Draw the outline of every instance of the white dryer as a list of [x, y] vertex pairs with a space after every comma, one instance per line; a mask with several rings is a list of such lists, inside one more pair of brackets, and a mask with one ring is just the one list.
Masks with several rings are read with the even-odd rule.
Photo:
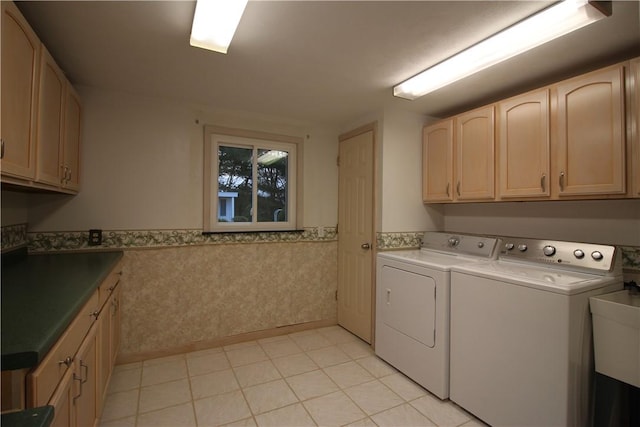
[[383, 252], [378, 254], [377, 273], [375, 351], [377, 355], [443, 400], [449, 396], [449, 328], [450, 274], [452, 266], [472, 263], [495, 258], [497, 239], [485, 237], [436, 232], [426, 232], [423, 237], [421, 249]]
[[591, 320], [588, 297], [624, 288], [620, 259], [614, 246], [515, 238], [504, 238], [497, 261], [478, 265], [455, 266], [451, 276], [451, 354], [450, 399], [490, 425], [501, 426], [589, 426], [594, 372]]

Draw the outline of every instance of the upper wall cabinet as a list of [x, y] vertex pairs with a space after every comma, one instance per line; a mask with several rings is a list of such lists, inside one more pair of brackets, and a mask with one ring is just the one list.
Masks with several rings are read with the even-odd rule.
[[449, 119], [423, 129], [423, 200], [426, 202], [441, 202], [453, 200], [453, 119]]
[[494, 176], [495, 172], [494, 163], [494, 107], [490, 106], [474, 110], [455, 117], [455, 169], [456, 183], [455, 192], [456, 200], [466, 201], [485, 200], [490, 200], [494, 198]]
[[612, 195], [626, 193], [624, 98], [624, 66], [615, 66], [562, 82], [555, 87], [557, 95], [557, 160], [555, 172], [559, 197], [567, 196]]
[[549, 188], [550, 157], [549, 116], [549, 89], [538, 90], [503, 101], [498, 104], [498, 133], [499, 197], [504, 199], [513, 198], [548, 197], [550, 193]]
[[1, 37], [1, 76], [1, 157], [0, 164], [3, 175], [28, 179], [33, 179], [35, 175], [35, 150], [38, 80], [40, 53], [40, 43], [37, 37], [14, 4], [8, 1], [1, 1], [2, 16]]
[[629, 193], [631, 197], [640, 198], [640, 58], [631, 61], [630, 67], [629, 92], [629, 100], [630, 106], [629, 110], [628, 123], [630, 147], [628, 151], [631, 161], [627, 163], [631, 168]]
[[[640, 57], [633, 60], [566, 80], [553, 85], [498, 102], [495, 106], [497, 116], [494, 121], [494, 106], [483, 107], [442, 121], [423, 130], [423, 198], [425, 202], [446, 202], [603, 199], [608, 198], [640, 198]], [[453, 162], [447, 159], [451, 151], [447, 143], [453, 139]], [[494, 169], [494, 127], [496, 132], [496, 166]], [[450, 193], [450, 168], [453, 168], [454, 183]]]
[[52, 56], [40, 42], [13, 2], [2, 1], [2, 133], [2, 182], [22, 187], [42, 189], [75, 194], [79, 188], [79, 163], [81, 110], [79, 98]]
[[61, 181], [61, 169], [62, 159], [61, 155], [63, 115], [63, 105], [65, 86], [65, 76], [44, 46], [41, 51], [40, 90], [38, 117], [37, 158], [37, 169], [36, 178], [38, 182], [58, 186]]
[[71, 190], [78, 191], [80, 184], [79, 178], [80, 158], [81, 118], [81, 107], [79, 97], [71, 85], [67, 82], [65, 89], [64, 106], [64, 112], [63, 116], [64, 120], [61, 150], [62, 148], [61, 187]]

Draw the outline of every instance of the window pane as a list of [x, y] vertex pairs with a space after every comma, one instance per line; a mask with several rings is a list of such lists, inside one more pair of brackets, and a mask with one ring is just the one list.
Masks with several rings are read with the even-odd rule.
[[218, 222], [251, 222], [252, 218], [252, 190], [253, 186], [252, 177], [252, 153], [254, 151], [250, 148], [239, 148], [219, 145], [218, 150], [218, 203], [221, 208], [225, 204], [226, 211], [223, 217], [219, 209]]
[[258, 149], [257, 168], [258, 192], [257, 202], [258, 206], [258, 222], [287, 222], [287, 213], [286, 209], [288, 194], [288, 163], [289, 153], [285, 151], [262, 149]]

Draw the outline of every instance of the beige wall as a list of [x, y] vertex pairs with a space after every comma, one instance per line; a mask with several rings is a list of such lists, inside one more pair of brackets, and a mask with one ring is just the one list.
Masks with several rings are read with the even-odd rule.
[[335, 226], [337, 219], [337, 132], [329, 128], [255, 114], [209, 109], [198, 106], [80, 87], [79, 91], [83, 102], [82, 189], [77, 196], [31, 194], [29, 198], [29, 231], [74, 231], [94, 228], [123, 230], [134, 229], [194, 229], [202, 226], [203, 124], [211, 124], [299, 136], [304, 138], [304, 226]]
[[445, 230], [452, 231], [552, 239], [632, 246], [640, 246], [640, 200], [621, 200], [595, 201], [569, 201], [469, 204], [447, 205], [445, 209]]
[[432, 230], [440, 230], [444, 227], [443, 207], [436, 205], [425, 205], [422, 201], [422, 129], [426, 119], [424, 115], [393, 109], [385, 109], [384, 119], [382, 131], [382, 149], [381, 160], [382, 180], [380, 192], [381, 196], [381, 221], [379, 231], [384, 232], [410, 232]]

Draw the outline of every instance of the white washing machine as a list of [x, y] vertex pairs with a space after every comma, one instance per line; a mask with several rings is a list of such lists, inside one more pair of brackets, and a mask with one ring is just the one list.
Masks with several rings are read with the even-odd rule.
[[377, 271], [375, 352], [380, 357], [443, 400], [449, 396], [449, 324], [450, 272], [452, 266], [472, 263], [495, 258], [497, 239], [484, 237], [435, 232], [428, 232], [424, 235], [421, 249], [383, 252], [378, 254]]
[[487, 264], [455, 266], [451, 279], [451, 352], [450, 399], [490, 425], [499, 426], [590, 426], [592, 407], [592, 386], [594, 373], [591, 318], [589, 312], [589, 297], [623, 288], [621, 263], [616, 248], [612, 246], [503, 237], [497, 260]]

